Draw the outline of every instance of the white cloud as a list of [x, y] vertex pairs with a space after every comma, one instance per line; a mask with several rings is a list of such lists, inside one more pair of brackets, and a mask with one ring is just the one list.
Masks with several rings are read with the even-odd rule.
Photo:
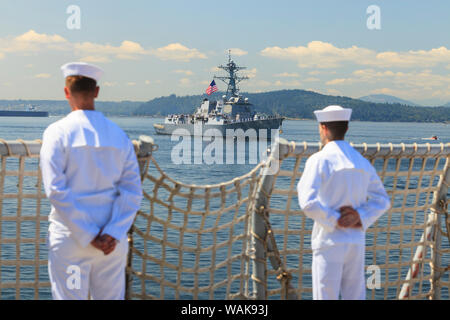
[[383, 71], [379, 71], [372, 69], [361, 69], [353, 72], [350, 77], [342, 78], [337, 78], [326, 82], [326, 85], [333, 86], [349, 86], [362, 84], [366, 87], [373, 88], [371, 93], [377, 93], [388, 94], [409, 99], [421, 100], [425, 97], [432, 97], [444, 99], [448, 98], [450, 94], [450, 75], [433, 74], [431, 70], [427, 70], [407, 72], [394, 72], [390, 70]]
[[147, 85], [160, 84], [161, 82], [161, 80], [155, 80], [149, 81], [151, 80], [146, 80], [144, 81], [145, 85]]
[[353, 83], [353, 79], [339, 78], [338, 78], [326, 82], [326, 85], [339, 85], [347, 83]]
[[374, 84], [382, 82], [386, 83], [387, 82], [400, 87], [440, 87], [450, 85], [450, 75], [445, 75], [433, 74], [431, 70], [427, 70], [407, 72], [394, 72], [389, 70], [383, 71], [377, 71], [373, 69], [364, 69], [360, 70], [357, 70], [352, 73], [352, 77], [346, 78], [339, 78], [331, 80], [326, 83], [328, 85], [345, 85], [357, 83], [370, 83]]
[[80, 60], [84, 62], [95, 63], [107, 63], [112, 61], [107, 57], [106, 56], [90, 55], [92, 56], [87, 56], [80, 59]]
[[332, 89], [327, 89], [327, 93], [333, 95], [338, 96], [342, 96], [342, 94], [339, 90], [331, 88]]
[[58, 35], [52, 35], [40, 34], [36, 32], [33, 30], [29, 30], [29, 31], [15, 38], [16, 41], [26, 43], [26, 42], [31, 43], [59, 43], [63, 42], [64, 43], [68, 41], [62, 37]]
[[382, 52], [377, 52], [373, 50], [356, 46], [352, 46], [347, 48], [339, 48], [330, 43], [319, 41], [312, 41], [306, 46], [290, 47], [284, 48], [276, 47], [267, 47], [261, 51], [261, 55], [272, 58], [296, 61], [300, 68], [316, 68], [320, 69], [335, 68], [341, 67], [346, 63], [369, 66], [386, 68], [395, 67], [401, 68], [424, 67], [432, 67], [442, 63], [448, 64], [450, 61], [450, 50], [445, 47], [435, 48], [428, 50], [412, 50], [404, 52], [394, 52], [390, 51]]
[[354, 61], [362, 57], [367, 57], [371, 55], [372, 51], [367, 49], [361, 48], [354, 46], [342, 49], [334, 46], [332, 44], [320, 41], [311, 41], [306, 47], [302, 46], [285, 48], [275, 47], [269, 47], [262, 50], [261, 53], [264, 56], [279, 59], [292, 60], [297, 61], [299, 67], [304, 68], [335, 68], [340, 66], [342, 62]]
[[76, 43], [74, 45], [74, 49], [78, 54], [83, 56], [88, 54], [87, 58], [91, 61], [88, 62], [109, 62], [110, 60], [109, 56], [113, 56], [118, 59], [129, 60], [136, 60], [140, 56], [148, 54], [146, 50], [143, 49], [141, 45], [135, 42], [124, 40], [120, 46], [115, 46], [108, 44], [104, 45], [90, 42]]
[[190, 76], [194, 74], [191, 70], [175, 70], [173, 71], [174, 73], [183, 74], [187, 76]]
[[264, 80], [256, 80], [249, 82], [245, 85], [248, 87], [269, 87], [273, 86], [271, 82]]
[[303, 80], [305, 82], [316, 82], [320, 81], [320, 79], [313, 77], [309, 77]]
[[335, 74], [337, 73], [337, 71], [331, 70], [314, 70], [307, 73], [310, 75], [318, 75], [322, 74], [326, 75]]
[[190, 86], [191, 84], [191, 80], [188, 78], [181, 78], [179, 81], [179, 85], [185, 87]]
[[196, 49], [191, 49], [179, 43], [173, 43], [163, 47], [159, 48], [150, 50], [150, 53], [162, 60], [173, 60], [185, 62], [188, 62], [193, 59], [206, 59], [207, 57], [206, 55], [200, 52]]
[[381, 94], [394, 95], [398, 95], [399, 91], [391, 88], [377, 88], [379, 89], [374, 89], [369, 92], [372, 94]]
[[273, 76], [278, 77], [282, 77], [293, 78], [291, 77], [295, 78], [299, 77], [299, 74], [297, 73], [292, 73], [285, 72], [277, 74], [276, 74]]
[[37, 74], [33, 77], [35, 78], [42, 79], [47, 79], [51, 77], [51, 74], [45, 73], [39, 73], [41, 74]]
[[382, 52], [377, 54], [374, 61], [364, 61], [364, 64], [374, 66], [387, 68], [388, 67], [431, 67], [435, 66], [440, 63], [446, 63], [450, 62], [450, 50], [445, 47], [442, 47], [429, 50], [424, 50], [401, 52]]
[[54, 35], [40, 34], [33, 30], [29, 30], [29, 31], [23, 34], [16, 37], [9, 37], [4, 39], [0, 39], [0, 54], [9, 53], [33, 53], [38, 52], [45, 49], [62, 51], [61, 50], [70, 50], [70, 44], [67, 40], [62, 37], [58, 35]]
[[51, 51], [63, 51], [74, 52], [76, 56], [87, 62], [100, 62], [102, 63], [111, 62], [113, 58], [125, 60], [136, 60], [147, 55], [152, 55], [162, 60], [172, 60], [188, 62], [193, 59], [207, 59], [206, 55], [200, 52], [196, 49], [191, 49], [179, 43], [173, 43], [157, 49], [144, 49], [141, 44], [133, 41], [125, 40], [121, 42], [118, 46], [107, 43], [107, 44], [88, 42], [75, 42], [73, 43], [58, 35], [50, 35], [42, 33], [38, 33], [33, 30], [29, 31], [16, 37], [11, 37], [0, 39], [0, 59], [9, 53], [19, 53], [28, 54], [46, 50]]
[[448, 102], [448, 99], [450, 99], [450, 86], [449, 88], [441, 90], [434, 91], [432, 94], [432, 97], [443, 99], [445, 99], [445, 102]]
[[[231, 55], [234, 56], [243, 56], [248, 54], [248, 52], [239, 48], [232, 48], [228, 49], [231, 50]], [[226, 53], [228, 53], [228, 50], [226, 50]]]
[[259, 89], [251, 91], [253, 93], [260, 93], [267, 92], [267, 90]]
[[110, 62], [112, 57], [120, 59], [136, 59], [141, 55], [149, 54], [139, 43], [126, 40], [121, 43], [120, 46], [116, 46], [108, 44], [99, 44], [90, 42], [72, 43], [58, 35], [51, 35], [38, 33], [32, 29], [27, 32], [14, 38], [0, 39], [0, 54], [9, 53], [19, 53], [28, 54], [45, 50], [50, 51], [71, 51], [80, 57], [84, 57], [83, 60], [89, 62]]
[[342, 94], [339, 90], [333, 89], [327, 89], [327, 93], [328, 93], [335, 96], [342, 96]]
[[301, 82], [297, 80], [295, 80], [291, 81], [285, 82], [285, 86], [288, 87], [299, 87], [301, 86]]
[[275, 80], [274, 86], [281, 87], [299, 87], [301, 86], [301, 82], [297, 80], [287, 81], [283, 81], [277, 80], [276, 82]]
[[136, 82], [129, 82], [128, 81], [127, 86], [135, 86], [136, 84]]
[[117, 82], [105, 82], [104, 81], [103, 86], [108, 87], [113, 87], [117, 86]]
[[250, 79], [255, 78], [258, 71], [256, 68], [251, 68], [253, 69], [245, 70], [243, 73], [243, 75], [249, 77]]

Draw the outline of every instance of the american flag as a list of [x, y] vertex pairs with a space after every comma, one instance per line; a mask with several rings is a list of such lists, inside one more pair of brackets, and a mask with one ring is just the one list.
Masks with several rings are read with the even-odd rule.
[[207, 95], [210, 95], [215, 92], [218, 91], [217, 85], [216, 84], [214, 80], [213, 80], [209, 86], [206, 90]]

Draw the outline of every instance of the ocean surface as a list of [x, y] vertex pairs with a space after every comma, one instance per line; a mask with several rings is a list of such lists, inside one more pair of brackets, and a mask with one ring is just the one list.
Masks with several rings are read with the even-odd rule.
[[[119, 125], [128, 134], [131, 139], [137, 139], [141, 135], [147, 135], [152, 136], [159, 148], [153, 155], [161, 168], [173, 178], [188, 184], [213, 184], [226, 181], [244, 174], [251, 170], [256, 164], [246, 148], [244, 157], [245, 164], [194, 164], [194, 157], [195, 151], [192, 152], [192, 164], [174, 163], [173, 149], [182, 141], [177, 139], [172, 140], [170, 136], [159, 136], [154, 133], [153, 124], [164, 120], [152, 118], [112, 117], [110, 119]], [[345, 140], [356, 143], [427, 143], [450, 143], [450, 125], [437, 123], [352, 122]], [[0, 138], [6, 140], [22, 139], [27, 140], [41, 139], [43, 132], [48, 125], [62, 117], [36, 118], [0, 118]], [[283, 123], [281, 137], [288, 140], [314, 142], [319, 142], [318, 128], [316, 121], [304, 121], [288, 120]], [[8, 260], [15, 259], [17, 254], [23, 259], [33, 259], [34, 249], [30, 246], [20, 247], [20, 254], [16, 252], [16, 244], [8, 243], [1, 245], [1, 260]], [[16, 275], [16, 270], [14, 266], [2, 265], [0, 272], [1, 282], [8, 282], [15, 281]], [[3, 222], [1, 228], [2, 238], [14, 237], [18, 231], [15, 223]], [[2, 216], [8, 216], [14, 215], [17, 206], [17, 202], [3, 200]], [[20, 232], [22, 237], [35, 237], [35, 226], [31, 223], [22, 223]], [[20, 276], [22, 281], [31, 281], [35, 278], [34, 268], [30, 267], [21, 267]], [[8, 193], [17, 192], [17, 177], [16, 180], [7, 180], [3, 192]], [[0, 295], [0, 299], [14, 299], [15, 289], [3, 289]], [[24, 202], [22, 210], [34, 213], [36, 204], [31, 201]], [[21, 299], [30, 299], [33, 295], [33, 290], [23, 289], [21, 293]], [[40, 289], [40, 297], [44, 299], [51, 298], [48, 289]], [[47, 227], [46, 223], [40, 223], [40, 236], [45, 236]], [[46, 280], [46, 267], [42, 265], [39, 273], [41, 278]], [[45, 200], [41, 207], [42, 214], [48, 214], [48, 204]], [[170, 271], [165, 273], [166, 278], [176, 277], [176, 272]], [[174, 298], [169, 287], [164, 297], [166, 299]], [[25, 184], [25, 189], [32, 190], [34, 181]], [[155, 285], [151, 293], [159, 296], [159, 288]], [[439, 137], [438, 141], [424, 140], [435, 135]], [[45, 245], [42, 245], [41, 258], [45, 257], [46, 253]], [[195, 238], [192, 243], [186, 242], [185, 245], [196, 246]], [[37, 163], [32, 161], [26, 165], [31, 167]], [[382, 299], [383, 295], [382, 290], [376, 296]], [[181, 298], [192, 298], [188, 295], [182, 295]], [[205, 294], [201, 298], [207, 299], [209, 295]], [[135, 281], [134, 284], [138, 289], [139, 283]], [[310, 257], [306, 257], [304, 263], [307, 263]], [[12, 168], [15, 164], [6, 164]], [[185, 286], [192, 282], [186, 281]], [[203, 142], [204, 147], [209, 142]], [[240, 155], [237, 150], [235, 156]], [[218, 298], [222, 298], [219, 291]], [[296, 287], [296, 278], [293, 283]], [[217, 279], [224, 276], [220, 274]]]

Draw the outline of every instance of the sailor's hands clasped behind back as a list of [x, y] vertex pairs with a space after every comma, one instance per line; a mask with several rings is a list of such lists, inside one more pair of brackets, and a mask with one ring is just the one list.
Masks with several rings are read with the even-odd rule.
[[107, 234], [100, 235], [99, 233], [93, 241], [92, 239], [91, 245], [100, 250], [106, 255], [110, 254], [115, 249], [117, 242], [117, 240], [111, 236]]
[[337, 223], [339, 227], [344, 228], [361, 228], [362, 226], [361, 220], [358, 212], [353, 208], [349, 206], [344, 206], [339, 209], [341, 210], [340, 211], [341, 215]]

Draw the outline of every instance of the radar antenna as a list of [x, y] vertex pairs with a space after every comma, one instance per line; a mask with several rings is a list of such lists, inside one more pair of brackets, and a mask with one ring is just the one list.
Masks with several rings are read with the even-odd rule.
[[227, 96], [239, 97], [239, 89], [236, 85], [243, 80], [250, 79], [246, 76], [241, 77], [237, 76], [236, 72], [246, 69], [246, 67], [238, 67], [235, 63], [231, 58], [231, 50], [228, 50], [229, 55], [228, 63], [226, 66], [221, 65], [217, 67], [224, 70], [228, 73], [228, 76], [214, 76], [214, 79], [218, 79], [222, 81], [227, 84]]

